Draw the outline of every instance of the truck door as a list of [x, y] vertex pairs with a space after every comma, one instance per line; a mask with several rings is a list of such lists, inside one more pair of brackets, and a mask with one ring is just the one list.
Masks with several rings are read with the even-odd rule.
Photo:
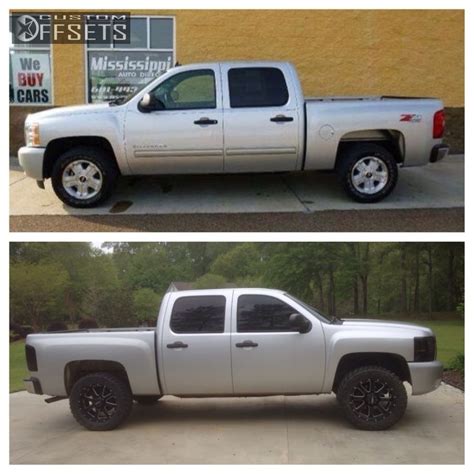
[[[252, 291], [235, 290], [233, 303], [231, 343], [234, 394], [264, 394], [317, 393], [322, 389], [325, 370], [325, 346], [321, 323], [317, 318], [307, 313], [301, 308], [295, 309], [290, 299], [282, 295], [272, 296], [259, 294]], [[310, 330], [303, 334], [295, 330], [289, 322], [289, 316], [296, 313], [302, 314], [310, 323]]]
[[161, 364], [164, 393], [178, 395], [198, 395], [231, 394], [232, 390], [230, 343], [230, 327], [231, 291], [222, 290], [206, 294], [192, 294], [171, 293], [161, 329]]
[[256, 67], [229, 65], [221, 65], [224, 96], [224, 147], [225, 151], [224, 168], [226, 172], [247, 172], [288, 171], [296, 169], [300, 143], [299, 134], [300, 120], [296, 98], [289, 87], [291, 83], [289, 76], [285, 77], [284, 71], [277, 67]]
[[162, 110], [144, 111], [139, 108], [139, 100], [144, 94], [138, 95], [137, 100], [133, 100], [128, 107], [125, 120], [125, 144], [128, 164], [134, 174], [156, 174], [219, 173], [223, 172], [223, 117], [219, 65], [189, 67], [186, 71], [179, 71], [167, 78], [148, 93], [153, 96], [153, 101], [159, 103]]

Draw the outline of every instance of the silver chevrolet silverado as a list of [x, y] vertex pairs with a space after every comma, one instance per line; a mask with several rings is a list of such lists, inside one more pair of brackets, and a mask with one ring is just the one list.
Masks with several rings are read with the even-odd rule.
[[436, 390], [441, 381], [442, 365], [436, 358], [436, 339], [431, 329], [406, 323], [371, 320], [344, 320], [326, 317], [317, 310], [283, 291], [264, 289], [226, 289], [170, 292], [163, 297], [156, 328], [82, 330], [28, 335], [26, 342], [26, 358], [31, 377], [25, 380], [26, 389], [31, 393], [53, 395], [47, 402], [69, 397], [71, 411], [78, 422], [89, 430], [110, 430], [122, 423], [131, 412], [133, 401], [143, 404], [155, 403], [161, 396], [200, 397], [285, 395], [335, 393], [346, 418], [358, 428], [368, 430], [381, 430], [390, 427], [403, 416], [408, 401], [404, 382], [410, 384], [413, 396]]
[[27, 116], [25, 124], [26, 145], [18, 151], [20, 163], [27, 175], [35, 179], [42, 188], [45, 179], [51, 178], [54, 191], [63, 202], [72, 207], [93, 207], [111, 195], [118, 175], [204, 174], [278, 172], [313, 170], [336, 170], [348, 195], [360, 202], [376, 202], [387, 196], [396, 185], [399, 166], [418, 166], [443, 159], [449, 148], [441, 143], [444, 130], [444, 114], [442, 101], [435, 99], [384, 96], [376, 97], [336, 97], [304, 98], [296, 70], [290, 63], [274, 62], [224, 62], [181, 66], [173, 68], [147, 85], [130, 97], [107, 104], [56, 108]]

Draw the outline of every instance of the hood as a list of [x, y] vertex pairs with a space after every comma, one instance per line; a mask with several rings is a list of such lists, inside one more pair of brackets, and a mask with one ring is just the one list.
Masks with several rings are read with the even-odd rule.
[[406, 322], [394, 321], [383, 320], [369, 319], [343, 319], [343, 326], [345, 327], [367, 329], [373, 328], [388, 329], [403, 329], [412, 331], [417, 330], [425, 332], [432, 334], [432, 330], [427, 327], [411, 323]]
[[120, 108], [119, 106], [111, 107], [107, 104], [80, 105], [54, 108], [32, 114], [29, 115], [27, 121], [32, 122], [37, 121], [43, 119], [74, 115], [94, 114], [114, 111]]

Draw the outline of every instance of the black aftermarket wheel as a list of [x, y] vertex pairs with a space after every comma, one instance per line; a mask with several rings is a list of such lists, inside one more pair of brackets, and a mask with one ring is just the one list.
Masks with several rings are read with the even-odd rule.
[[112, 430], [122, 423], [128, 416], [132, 408], [132, 396], [127, 382], [116, 376], [108, 373], [93, 373], [85, 376], [79, 379], [73, 386], [70, 396], [70, 408], [73, 415], [80, 424], [89, 430], [98, 431]]
[[113, 159], [103, 150], [92, 147], [76, 147], [66, 152], [59, 157], [54, 164], [51, 177], [53, 188], [57, 196], [66, 204], [72, 207], [79, 208], [94, 207], [108, 198], [113, 191], [119, 172]]
[[405, 412], [407, 404], [407, 394], [402, 381], [393, 373], [383, 368], [377, 367], [362, 367], [347, 374], [342, 380], [337, 393], [337, 398], [347, 419], [359, 429], [370, 430], [382, 430], [388, 428], [400, 420]]
[[376, 202], [381, 200], [388, 196], [393, 190], [397, 182], [398, 176], [398, 167], [395, 159], [391, 153], [384, 147], [374, 144], [357, 144], [347, 148], [340, 160], [338, 167], [338, 171], [344, 190], [350, 197], [356, 201], [366, 203]]

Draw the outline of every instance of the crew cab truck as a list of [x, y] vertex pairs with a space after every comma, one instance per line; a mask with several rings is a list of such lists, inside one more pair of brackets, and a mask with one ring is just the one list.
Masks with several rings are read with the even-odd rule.
[[26, 389], [31, 393], [53, 395], [53, 400], [69, 397], [71, 412], [79, 423], [90, 430], [110, 430], [121, 424], [131, 412], [133, 401], [144, 404], [155, 403], [161, 396], [196, 397], [249, 396], [315, 394], [335, 392], [345, 417], [358, 428], [368, 430], [382, 430], [390, 427], [404, 415], [408, 396], [403, 382], [411, 384], [412, 395], [420, 395], [436, 389], [441, 382], [442, 364], [436, 360], [436, 340], [430, 329], [405, 323], [370, 320], [343, 320], [328, 318], [312, 307], [283, 291], [266, 289], [218, 289], [169, 292], [164, 296], [155, 328], [82, 330], [28, 335], [26, 342], [26, 358], [31, 377], [25, 380]]
[[289, 62], [224, 62], [180, 66], [171, 69], [128, 98], [105, 104], [57, 108], [29, 115], [24, 123], [26, 144], [18, 153], [20, 163], [27, 176], [34, 178], [44, 189], [44, 180], [51, 178], [54, 191], [63, 202], [72, 207], [93, 207], [110, 196], [118, 175], [145, 175], [283, 172], [313, 170], [336, 170], [346, 192], [354, 199], [361, 202], [376, 202], [387, 196], [397, 183], [398, 166], [417, 166], [440, 160], [448, 153], [448, 147], [442, 144], [444, 114], [442, 101], [435, 99], [392, 97], [330, 97], [304, 98], [296, 70]]

